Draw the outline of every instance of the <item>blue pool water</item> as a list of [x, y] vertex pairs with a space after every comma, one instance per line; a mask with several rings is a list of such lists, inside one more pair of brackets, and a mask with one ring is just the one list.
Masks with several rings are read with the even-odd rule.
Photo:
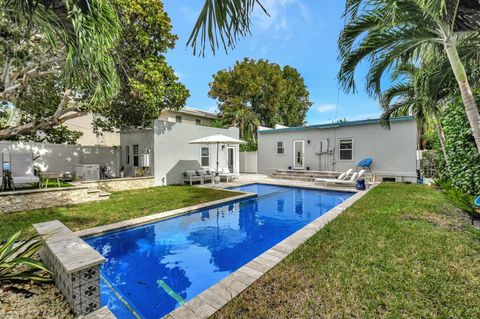
[[111, 232], [98, 237], [90, 237], [85, 240], [107, 259], [101, 270], [101, 303], [108, 306], [119, 318], [160, 318], [194, 297], [329, 210], [349, 198], [353, 193], [316, 190], [260, 184], [253, 184], [232, 189], [257, 193], [257, 197], [236, 201], [188, 214], [132, 228]]

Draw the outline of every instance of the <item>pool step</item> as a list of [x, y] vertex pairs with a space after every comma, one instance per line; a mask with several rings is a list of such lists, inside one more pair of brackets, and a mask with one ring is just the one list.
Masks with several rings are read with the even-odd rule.
[[[295, 170], [275, 170], [268, 176], [275, 179], [293, 180], [300, 181], [312, 181], [317, 178], [337, 178], [342, 172], [327, 171]], [[372, 173], [365, 173], [363, 176], [367, 181], [372, 179], [373, 175]]]

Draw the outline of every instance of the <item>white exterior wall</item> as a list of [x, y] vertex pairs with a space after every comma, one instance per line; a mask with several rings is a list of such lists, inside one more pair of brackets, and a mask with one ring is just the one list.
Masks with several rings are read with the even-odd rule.
[[[135, 167], [133, 157], [133, 145], [139, 145], [139, 156], [141, 157], [142, 154], [149, 154], [150, 162], [149, 172], [153, 175], [154, 169], [154, 154], [153, 147], [154, 149], [153, 129], [148, 129], [136, 130], [128, 132], [121, 132], [120, 136], [121, 154], [121, 164], [124, 168], [124, 177], [133, 177], [135, 174], [135, 169], [142, 166], [140, 157], [139, 160], [139, 166]], [[131, 162], [127, 163], [127, 159], [126, 146], [129, 146], [130, 150], [130, 161]]]
[[171, 122], [176, 122], [176, 116], [181, 116], [182, 118], [182, 124], [187, 124], [196, 125], [196, 121], [198, 118], [201, 122], [201, 125], [209, 125], [212, 121], [212, 119], [198, 115], [196, 115], [185, 113], [169, 110], [163, 110], [159, 118], [159, 120], [161, 120]]
[[[276, 131], [258, 131], [258, 173], [270, 174], [274, 169], [287, 169], [294, 166], [293, 144], [294, 140], [304, 140], [304, 166], [312, 170], [335, 171], [345, 171], [350, 168], [354, 168], [359, 161], [369, 157], [373, 159], [372, 172], [376, 173], [378, 179], [391, 176], [399, 177], [404, 176], [406, 181], [416, 181], [416, 122], [412, 120], [391, 121], [391, 130], [384, 128], [378, 123], [361, 124], [340, 126], [334, 129], [330, 128], [309, 128], [289, 129]], [[343, 138], [353, 138], [353, 159], [347, 161], [339, 159], [339, 141]], [[318, 155], [321, 140], [328, 140], [331, 155]], [[276, 155], [276, 144], [279, 140], [284, 142], [285, 151], [283, 155]]]
[[240, 152], [240, 172], [243, 173], [257, 173], [257, 152]]
[[42, 171], [69, 172], [75, 172], [75, 164], [96, 164], [107, 166], [107, 175], [114, 177], [119, 175], [119, 163], [118, 161], [120, 152], [118, 147], [86, 146], [78, 145], [53, 144], [26, 142], [0, 142], [0, 151], [3, 155], [4, 161], [8, 163], [10, 152], [21, 151], [29, 151], [33, 153], [34, 157], [41, 156], [35, 160], [34, 164], [39, 166]]
[[[183, 184], [183, 172], [188, 169], [196, 169], [201, 168], [201, 162], [200, 157], [201, 147], [209, 147], [210, 163], [210, 168], [215, 168], [216, 164], [216, 145], [202, 145], [188, 144], [189, 141], [208, 136], [218, 133], [227, 136], [239, 139], [239, 132], [238, 128], [232, 128], [226, 129], [175, 123], [158, 120], [154, 121], [154, 165], [155, 185], [179, 184]], [[220, 144], [219, 151], [219, 168], [227, 167], [227, 147], [234, 147], [234, 173], [239, 173], [239, 145], [225, 145], [224, 150]]]
[[92, 123], [93, 119], [93, 115], [89, 113], [83, 116], [66, 121], [64, 124], [69, 130], [82, 132], [83, 134], [77, 141], [78, 144], [83, 145], [94, 145], [111, 146], [115, 146], [119, 145], [120, 139], [120, 135], [116, 132], [104, 132], [100, 135], [97, 136], [93, 131], [93, 127]]

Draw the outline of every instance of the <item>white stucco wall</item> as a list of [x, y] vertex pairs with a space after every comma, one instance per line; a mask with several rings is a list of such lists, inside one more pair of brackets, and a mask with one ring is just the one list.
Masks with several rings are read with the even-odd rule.
[[[153, 176], [154, 166], [154, 154], [153, 150], [154, 146], [153, 129], [149, 128], [150, 129], [146, 129], [127, 131], [122, 131], [120, 135], [121, 155], [121, 164], [124, 168], [124, 173], [126, 177], [131, 177], [135, 175], [135, 168], [133, 158], [133, 146], [138, 144], [139, 148], [139, 157], [143, 154], [149, 154], [150, 162], [150, 166], [149, 171]], [[127, 159], [126, 146], [129, 146], [130, 152], [130, 161], [131, 162], [127, 163]], [[136, 167], [141, 167], [141, 161], [139, 158], [139, 166]]]
[[24, 142], [0, 142], [0, 151], [3, 155], [4, 161], [9, 162], [9, 156], [10, 152], [21, 151], [25, 151], [32, 152], [34, 157], [41, 156], [33, 162], [43, 171], [68, 172], [75, 172], [75, 164], [97, 164], [107, 166], [107, 174], [110, 176], [119, 176], [119, 158], [120, 152], [118, 147], [87, 146], [77, 145], [55, 144]]
[[[201, 167], [200, 155], [201, 147], [209, 147], [210, 161], [210, 167], [214, 168], [216, 165], [216, 145], [200, 145], [188, 144], [189, 141], [218, 133], [227, 136], [239, 139], [239, 132], [238, 128], [234, 128], [224, 129], [209, 127], [175, 123], [158, 120], [154, 121], [154, 172], [156, 185], [177, 184], [183, 184], [183, 172], [188, 169], [197, 169]], [[239, 173], [239, 145], [226, 145], [222, 150], [222, 145], [219, 146], [219, 168], [227, 167], [227, 147], [234, 147], [234, 169], [235, 173]]]
[[[298, 140], [304, 140], [305, 152], [305, 166], [313, 170], [326, 170], [345, 171], [350, 168], [354, 168], [359, 161], [368, 157], [373, 158], [372, 171], [381, 176], [407, 176], [409, 181], [414, 181], [416, 177], [416, 122], [412, 119], [410, 120], [392, 121], [390, 130], [382, 127], [379, 122], [375, 123], [340, 126], [334, 129], [330, 128], [311, 128], [259, 131], [258, 138], [258, 172], [268, 174], [277, 169], [286, 169], [293, 166], [294, 157], [293, 152], [293, 141]], [[353, 138], [353, 159], [346, 161], [339, 159], [339, 141], [343, 138]], [[321, 140], [328, 140], [332, 155], [318, 155]], [[281, 155], [276, 155], [276, 145], [277, 141], [284, 141], [285, 153]]]
[[257, 173], [257, 156], [258, 156], [257, 152], [240, 152], [240, 172], [243, 173]]

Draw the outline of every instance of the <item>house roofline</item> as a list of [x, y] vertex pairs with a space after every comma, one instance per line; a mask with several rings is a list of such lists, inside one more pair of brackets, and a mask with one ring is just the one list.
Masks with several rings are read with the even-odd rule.
[[189, 107], [184, 107], [184, 108], [177, 110], [169, 110], [171, 111], [186, 114], [195, 115], [204, 117], [212, 119], [216, 119], [218, 117], [217, 114], [209, 112], [202, 110]]
[[[350, 121], [338, 123], [333, 123], [321, 124], [305, 126], [293, 127], [275, 129], [257, 130], [258, 134], [273, 133], [281, 132], [298, 131], [316, 129], [327, 129], [343, 127], [350, 126], [358, 125], [375, 124], [381, 123], [381, 118], [375, 119], [370, 119], [354, 121]], [[398, 117], [392, 118], [391, 117], [390, 122], [394, 122], [414, 120], [414, 116], [402, 116]]]

